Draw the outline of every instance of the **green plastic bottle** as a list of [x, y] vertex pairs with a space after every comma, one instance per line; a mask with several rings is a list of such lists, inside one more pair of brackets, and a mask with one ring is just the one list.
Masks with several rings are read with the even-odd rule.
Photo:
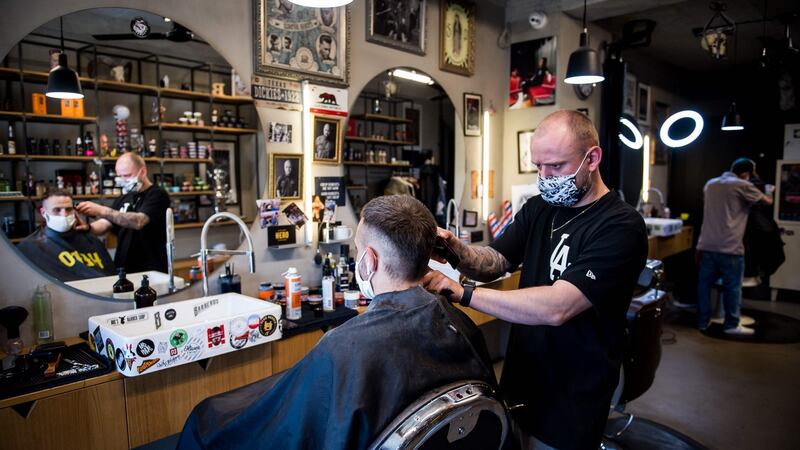
[[53, 332], [52, 299], [51, 295], [45, 286], [38, 286], [34, 294], [33, 301], [34, 323], [34, 331], [37, 344], [51, 343], [54, 339]]

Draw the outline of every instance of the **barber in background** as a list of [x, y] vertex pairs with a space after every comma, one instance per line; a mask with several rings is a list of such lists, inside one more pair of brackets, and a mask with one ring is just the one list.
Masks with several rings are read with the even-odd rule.
[[490, 281], [522, 265], [519, 290], [509, 291], [475, 288], [472, 282], [459, 284], [435, 271], [429, 272], [424, 280], [427, 288], [440, 292], [446, 289], [452, 292], [452, 300], [512, 323], [500, 387], [510, 405], [525, 404], [515, 411], [514, 418], [524, 433], [523, 448], [546, 449], [586, 449], [599, 447], [614, 389], [617, 385], [623, 356], [626, 315], [637, 279], [647, 259], [647, 235], [643, 218], [606, 187], [599, 172], [602, 153], [594, 125], [584, 114], [574, 111], [561, 110], [551, 114], [542, 121], [531, 139], [531, 160], [539, 169], [538, 185], [541, 195], [530, 198], [517, 214], [507, 231], [488, 247], [467, 246], [446, 230], [437, 232], [460, 257], [459, 271], [475, 280]]
[[72, 196], [66, 190], [50, 190], [45, 194], [40, 211], [46, 225], [24, 239], [17, 247], [31, 262], [50, 275], [62, 281], [70, 281], [114, 275], [114, 264], [102, 242], [94, 236], [74, 230], [78, 220], [74, 212]]
[[100, 235], [112, 230], [117, 236], [118, 242], [114, 260], [117, 269], [124, 267], [128, 273], [153, 270], [167, 273], [166, 236], [166, 210], [170, 205], [170, 198], [164, 190], [155, 185], [148, 179], [145, 161], [136, 153], [124, 153], [117, 161], [115, 167], [116, 173], [123, 181], [123, 196], [118, 198], [110, 208], [93, 202], [81, 202], [76, 207], [78, 212], [97, 219], [90, 224], [91, 234]]
[[725, 311], [724, 332], [737, 335], [752, 335], [755, 330], [740, 325], [740, 310], [742, 280], [744, 273], [744, 245], [743, 240], [750, 207], [760, 202], [771, 206], [773, 202], [772, 193], [765, 195], [748, 180], [756, 175], [754, 162], [746, 158], [739, 158], [733, 162], [731, 169], [720, 176], [709, 180], [704, 187], [704, 204], [703, 221], [697, 247], [699, 263], [698, 286], [698, 327], [704, 331], [710, 324], [710, 293], [712, 285], [721, 277], [723, 286], [722, 297]]

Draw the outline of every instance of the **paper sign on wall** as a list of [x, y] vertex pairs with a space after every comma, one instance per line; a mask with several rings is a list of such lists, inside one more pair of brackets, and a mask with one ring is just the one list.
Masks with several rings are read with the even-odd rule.
[[347, 90], [311, 84], [309, 85], [310, 91], [310, 96], [309, 101], [311, 102], [310, 113], [332, 115], [346, 117], [348, 109], [348, 101]]
[[337, 206], [345, 206], [346, 201], [345, 196], [345, 186], [344, 177], [315, 177], [315, 194], [323, 197], [327, 200], [335, 200]]
[[294, 111], [302, 111], [302, 88], [301, 83], [297, 82], [257, 76], [253, 76], [251, 80], [251, 92], [256, 107], [264, 107]]

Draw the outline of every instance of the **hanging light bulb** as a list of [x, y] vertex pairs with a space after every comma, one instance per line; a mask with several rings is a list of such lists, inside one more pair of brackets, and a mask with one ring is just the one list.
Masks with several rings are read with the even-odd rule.
[[58, 57], [58, 65], [49, 71], [46, 97], [61, 99], [80, 99], [84, 98], [77, 73], [69, 69], [67, 56], [64, 50], [63, 25], [63, 17], [60, 18], [61, 32], [61, 52]]
[[288, 0], [292, 3], [301, 6], [317, 8], [321, 8], [334, 7], [344, 6], [352, 2], [354, 0]]
[[586, 0], [584, 0], [583, 23], [583, 31], [580, 36], [580, 47], [571, 53], [564, 82], [568, 84], [588, 84], [601, 82], [605, 80], [599, 61], [597, 52], [589, 46], [589, 41], [588, 30], [586, 26]]
[[740, 115], [737, 110], [735, 102], [732, 102], [728, 112], [724, 116], [722, 121], [721, 130], [726, 131], [739, 131], [745, 129]]

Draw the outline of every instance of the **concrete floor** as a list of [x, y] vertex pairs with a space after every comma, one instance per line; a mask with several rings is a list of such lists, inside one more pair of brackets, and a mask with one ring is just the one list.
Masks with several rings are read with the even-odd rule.
[[[647, 392], [629, 404], [627, 411], [675, 429], [712, 449], [800, 449], [800, 344], [751, 344], [712, 338], [702, 335], [696, 328], [670, 323], [664, 323], [664, 339], [675, 334], [675, 343], [662, 345], [662, 358], [653, 384]], [[800, 319], [800, 303], [755, 301], [743, 300], [743, 307], [771, 311]], [[494, 366], [498, 374], [502, 367], [501, 362]]]

